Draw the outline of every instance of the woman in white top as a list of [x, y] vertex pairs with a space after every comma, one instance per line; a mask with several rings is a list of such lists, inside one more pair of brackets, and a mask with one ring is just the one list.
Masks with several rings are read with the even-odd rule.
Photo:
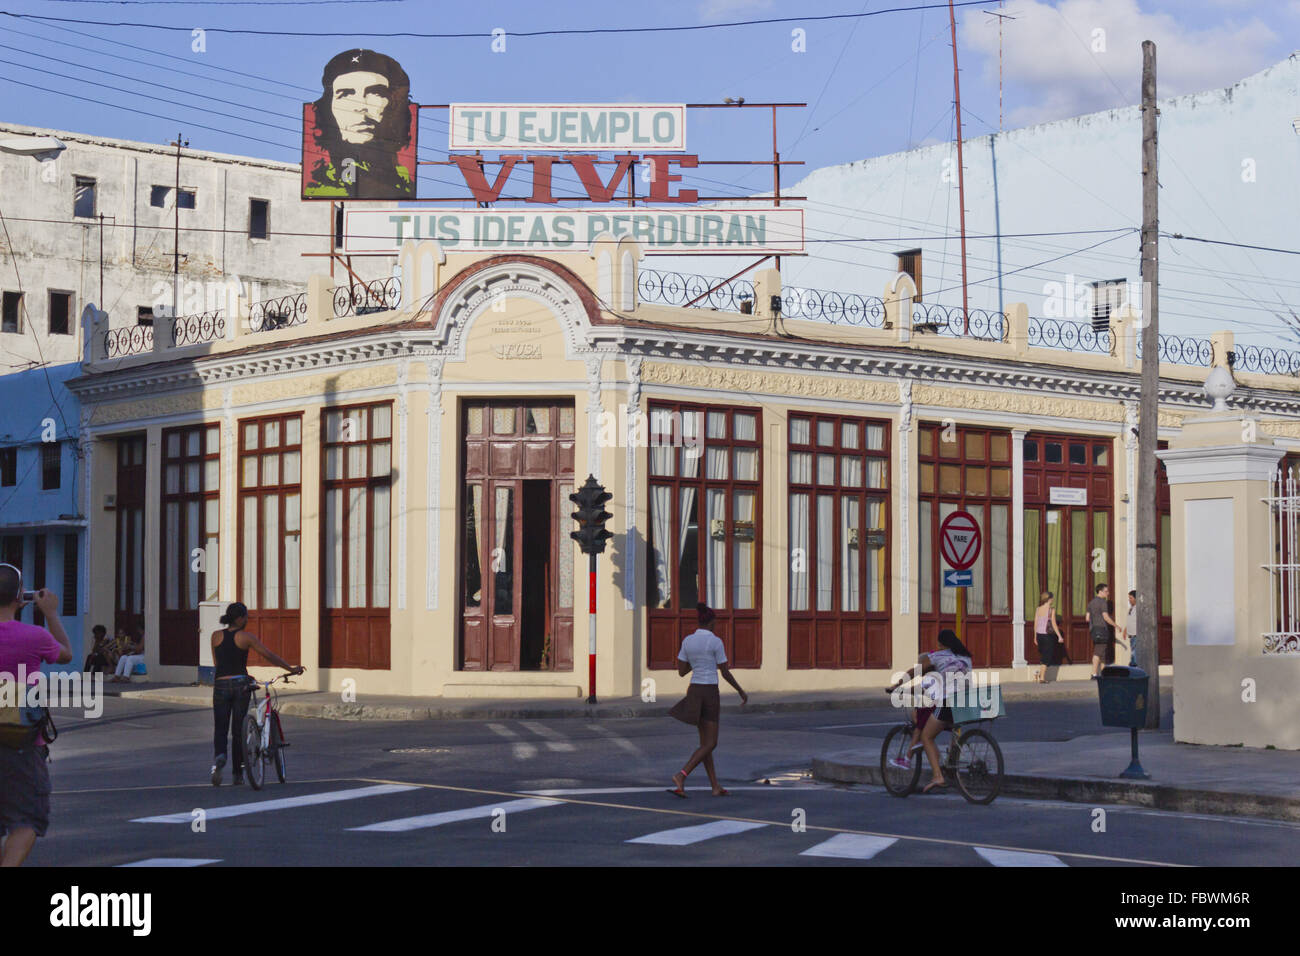
[[719, 674], [738, 692], [744, 704], [749, 699], [729, 670], [723, 643], [709, 628], [717, 615], [706, 604], [698, 603], [697, 608], [698, 629], [684, 639], [678, 657], [678, 676], [692, 675], [687, 695], [669, 711], [669, 716], [698, 727], [700, 744], [680, 771], [672, 776], [674, 787], [668, 791], [681, 798], [687, 797], [683, 786], [687, 777], [698, 764], [704, 764], [714, 796], [726, 796], [729, 792], [720, 785], [716, 775], [712, 754], [717, 744], [720, 715]]

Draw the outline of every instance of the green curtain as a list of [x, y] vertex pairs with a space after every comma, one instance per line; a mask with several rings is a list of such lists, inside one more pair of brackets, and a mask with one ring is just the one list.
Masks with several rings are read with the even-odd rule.
[[1038, 599], [1041, 592], [1040, 579], [1040, 528], [1041, 512], [1036, 509], [1025, 509], [1024, 516], [1024, 616], [1026, 620], [1033, 620], [1038, 604]]

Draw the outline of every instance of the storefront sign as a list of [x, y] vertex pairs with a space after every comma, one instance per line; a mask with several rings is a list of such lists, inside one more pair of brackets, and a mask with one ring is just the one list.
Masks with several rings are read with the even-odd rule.
[[1054, 505], [1087, 506], [1087, 488], [1050, 487], [1049, 492], [1049, 503]]
[[634, 105], [624, 104], [451, 104], [450, 109], [449, 150], [498, 150], [521, 149], [556, 151], [685, 150], [685, 104]]
[[397, 253], [405, 240], [436, 239], [446, 251], [475, 252], [487, 251], [538, 252], [586, 251], [602, 235], [633, 238], [642, 244], [647, 254], [694, 253], [792, 254], [804, 251], [803, 211], [798, 209], [772, 207], [735, 209], [699, 208], [686, 211], [679, 209], [629, 209], [625, 211], [556, 210], [541, 211], [492, 209], [425, 211], [409, 209], [346, 209], [343, 253]]

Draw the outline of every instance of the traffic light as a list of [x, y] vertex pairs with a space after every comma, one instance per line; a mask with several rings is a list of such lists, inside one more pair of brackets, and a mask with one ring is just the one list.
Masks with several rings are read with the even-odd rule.
[[612, 537], [612, 533], [604, 528], [605, 522], [614, 516], [602, 507], [613, 497], [590, 474], [585, 484], [568, 497], [579, 507], [571, 516], [580, 523], [578, 530], [572, 531], [570, 537], [579, 542], [583, 554], [593, 555], [603, 553], [606, 540]]

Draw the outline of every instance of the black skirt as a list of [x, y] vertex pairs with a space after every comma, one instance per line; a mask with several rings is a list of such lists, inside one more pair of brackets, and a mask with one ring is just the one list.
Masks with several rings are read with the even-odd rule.
[[685, 697], [670, 709], [669, 716], [696, 727], [703, 722], [720, 722], [720, 701], [719, 686], [715, 684], [705, 684], [691, 683]]

